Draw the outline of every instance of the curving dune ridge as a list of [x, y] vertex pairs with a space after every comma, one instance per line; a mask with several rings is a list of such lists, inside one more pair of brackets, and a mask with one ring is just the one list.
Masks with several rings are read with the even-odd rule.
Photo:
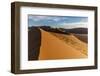
[[41, 32], [41, 45], [40, 49], [39, 60], [44, 60], [59, 59], [67, 59], [82, 58], [87, 58], [87, 44], [79, 40], [78, 38], [71, 34], [70, 35], [66, 35], [54, 33], [48, 32], [41, 29], [40, 28]]

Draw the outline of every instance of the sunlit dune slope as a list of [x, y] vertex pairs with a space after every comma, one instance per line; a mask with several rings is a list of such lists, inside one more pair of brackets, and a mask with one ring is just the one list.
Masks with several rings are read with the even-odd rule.
[[50, 33], [52, 34], [61, 40], [62, 40], [67, 44], [68, 44], [76, 49], [78, 50], [76, 51], [79, 51], [85, 54], [86, 56], [87, 54], [87, 44], [84, 42], [80, 40], [74, 35], [72, 34], [68, 35], [55, 33]]
[[[60, 37], [66, 38], [65, 37], [65, 36], [62, 35], [62, 37], [59, 33], [59, 37], [58, 38], [58, 34], [48, 32], [41, 29], [40, 28], [41, 32], [41, 37], [42, 35], [41, 39], [42, 37], [41, 41], [41, 45], [40, 49], [39, 60], [44, 60], [59, 59], [68, 59], [81, 58], [85, 58], [88, 56], [81, 51], [83, 50], [79, 48], [83, 48], [81, 47], [82, 45], [85, 50], [87, 47], [86, 43], [82, 43], [82, 42], [72, 35], [65, 35], [67, 36], [66, 39], [68, 39], [67, 43], [66, 40], [65, 40]], [[72, 43], [75, 41], [75, 44]], [[78, 45], [79, 44], [81, 45]]]

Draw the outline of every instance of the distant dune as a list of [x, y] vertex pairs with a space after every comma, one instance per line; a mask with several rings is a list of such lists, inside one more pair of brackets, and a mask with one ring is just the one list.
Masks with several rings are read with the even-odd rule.
[[68, 59], [83, 58], [87, 58], [87, 43], [84, 42], [80, 40], [72, 34], [67, 35], [63, 34], [55, 33], [46, 31], [42, 29], [40, 29], [41, 33], [41, 45], [40, 49], [39, 60], [44, 60], [59, 59]]
[[88, 43], [88, 37], [87, 36], [89, 35], [85, 34], [75, 34], [73, 35], [82, 41]]

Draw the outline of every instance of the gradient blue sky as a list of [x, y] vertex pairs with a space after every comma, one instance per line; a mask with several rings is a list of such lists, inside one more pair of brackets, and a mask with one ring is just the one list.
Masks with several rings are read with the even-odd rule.
[[35, 15], [29, 15], [28, 18], [28, 25], [29, 27], [34, 26], [49, 26], [57, 28], [61, 27], [64, 28], [75, 28], [80, 27], [87, 28], [88, 18], [89, 17], [85, 17], [71, 16], [45, 16], [39, 15], [41, 16]]

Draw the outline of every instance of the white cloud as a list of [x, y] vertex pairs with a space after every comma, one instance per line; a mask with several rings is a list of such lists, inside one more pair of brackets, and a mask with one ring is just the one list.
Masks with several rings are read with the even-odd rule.
[[46, 19], [48, 17], [44, 16], [35, 16], [35, 18], [40, 19]]
[[56, 22], [60, 20], [59, 18], [55, 18], [51, 20], [57, 21]]
[[[34, 26], [32, 25], [28, 25], [30, 26], [28, 27]], [[41, 26], [39, 25], [34, 25], [35, 26]]]
[[31, 19], [35, 21], [37, 21], [42, 20], [48, 18], [45, 16], [29, 16], [29, 19]]
[[64, 23], [60, 24], [63, 26], [59, 26], [67, 29], [74, 28], [81, 28], [79, 27], [83, 28], [87, 28], [88, 27], [88, 23], [86, 22], [78, 22], [74, 23]]
[[35, 18], [34, 18], [31, 20], [38, 21], [41, 19]]

